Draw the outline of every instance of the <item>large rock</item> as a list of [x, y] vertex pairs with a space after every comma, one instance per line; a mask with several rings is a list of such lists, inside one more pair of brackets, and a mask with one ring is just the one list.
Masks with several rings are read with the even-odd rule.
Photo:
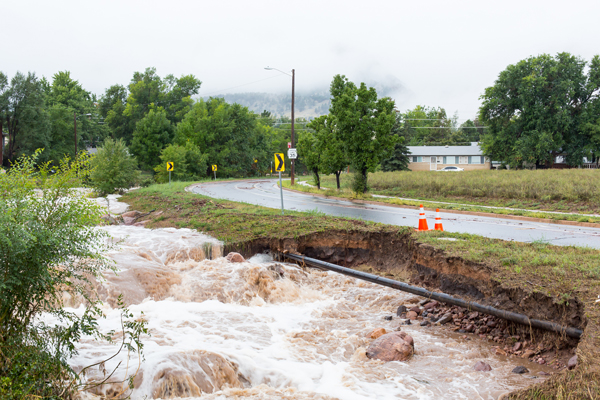
[[487, 371], [491, 371], [492, 369], [490, 365], [484, 362], [480, 361], [479, 361], [474, 365], [473, 369], [476, 369], [474, 370], [483, 372]]
[[573, 357], [568, 360], [568, 365], [567, 363], [568, 369], [573, 369], [576, 367], [578, 360], [578, 359], [577, 355], [574, 355]]
[[400, 331], [386, 334], [375, 340], [368, 348], [366, 352], [367, 357], [377, 359], [384, 361], [405, 361], [411, 358], [414, 353], [414, 342], [412, 337], [405, 332]]
[[239, 263], [244, 262], [246, 261], [242, 255], [238, 253], [234, 252], [230, 252], [226, 257], [227, 261], [231, 262], [232, 263]]
[[129, 211], [122, 214], [120, 215], [125, 218], [125, 217], [130, 218], [136, 218], [143, 214], [139, 211], [135, 210], [133, 211]]

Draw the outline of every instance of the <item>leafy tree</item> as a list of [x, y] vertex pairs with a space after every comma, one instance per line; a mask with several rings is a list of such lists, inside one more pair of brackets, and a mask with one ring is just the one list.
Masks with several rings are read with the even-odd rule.
[[[84, 335], [111, 341], [110, 335], [105, 335], [98, 331], [97, 319], [102, 316], [97, 297], [93, 293], [91, 279], [101, 279], [102, 272], [112, 269], [108, 261], [101, 253], [106, 250], [107, 232], [96, 229], [102, 211], [98, 205], [90, 201], [77, 190], [87, 171], [87, 160], [83, 154], [76, 160], [62, 160], [55, 174], [51, 174], [47, 162], [38, 169], [40, 150], [33, 155], [16, 160], [9, 171], [0, 175], [0, 205], [3, 211], [0, 215], [0, 397], [4, 399], [44, 398], [52, 399], [71, 398], [80, 386], [82, 378], [66, 364], [68, 359], [77, 353], [75, 345]], [[127, 324], [127, 344], [134, 350], [141, 350], [140, 334], [146, 333], [145, 322], [128, 320]], [[64, 292], [83, 300], [83, 313], [67, 311], [63, 306]], [[60, 323], [53, 326], [45, 324], [41, 318], [42, 314], [54, 316]], [[125, 318], [132, 316], [127, 311]]]
[[68, 70], [54, 74], [52, 85], [43, 80], [46, 93], [46, 110], [50, 118], [50, 141], [44, 153], [46, 159], [51, 160], [56, 164], [66, 155], [75, 157], [75, 133], [74, 118], [77, 118], [77, 147], [78, 151], [83, 149], [87, 146], [100, 142], [108, 134], [106, 126], [98, 123], [98, 116], [94, 101], [95, 97], [87, 91], [76, 81], [72, 79]]
[[499, 158], [514, 167], [522, 167], [525, 163], [550, 166], [555, 156], [561, 154], [566, 154], [569, 165], [580, 165], [586, 153], [586, 144], [589, 140], [589, 131], [584, 128], [592, 119], [599, 100], [600, 88], [600, 56], [595, 56], [590, 63], [586, 74], [587, 61], [567, 53], [559, 53], [555, 57], [545, 54], [523, 60], [514, 65], [509, 65], [499, 76], [494, 85], [486, 89], [482, 97], [483, 103], [480, 109], [480, 119], [489, 127], [482, 139], [482, 145], [485, 155], [495, 158]]
[[5, 153], [9, 159], [14, 161], [21, 154], [32, 155], [36, 149], [50, 147], [50, 122], [45, 107], [45, 93], [43, 84], [33, 73], [23, 74], [18, 71], [2, 94], [3, 101], [0, 105], [4, 108], [0, 111], [4, 120], [4, 128], [8, 130], [9, 138], [9, 143]]
[[[308, 123], [307, 127], [315, 131], [315, 143], [311, 150], [319, 152], [320, 156], [320, 170], [326, 174], [335, 174], [336, 177], [337, 189], [340, 190], [340, 175], [349, 163], [345, 152], [343, 143], [337, 134], [334, 124], [334, 119], [329, 115], [319, 117]], [[301, 160], [309, 167], [304, 156]]]
[[122, 139], [114, 140], [111, 138], [107, 138], [97, 152], [91, 159], [91, 165], [92, 169], [90, 176], [91, 186], [102, 196], [113, 193], [120, 190], [132, 187], [139, 179], [139, 172], [137, 169], [137, 161], [135, 157], [131, 156], [125, 143]]
[[403, 136], [401, 136], [402, 126], [401, 115], [396, 115], [396, 120], [392, 129], [392, 133], [398, 137], [392, 156], [390, 158], [384, 159], [381, 163], [382, 171], [409, 171], [408, 166], [410, 162], [408, 155], [411, 153], [405, 144], [405, 140]]
[[148, 114], [139, 121], [133, 134], [133, 138], [131, 146], [131, 150], [138, 160], [142, 168], [146, 170], [151, 170], [159, 158], [162, 149], [169, 145], [173, 139], [173, 128], [170, 121], [167, 118], [167, 113], [161, 106], [155, 110], [151, 109]]
[[206, 176], [207, 164], [207, 155], [203, 155], [198, 147], [188, 142], [183, 146], [172, 144], [162, 150], [160, 157], [162, 162], [154, 168], [156, 175], [156, 181], [160, 183], [165, 183], [169, 181], [169, 173], [166, 169], [166, 162], [174, 162], [174, 170], [171, 172], [173, 180], [182, 181], [187, 181], [198, 180]]
[[113, 85], [105, 91], [105, 93], [100, 100], [99, 107], [100, 115], [104, 118], [105, 122], [110, 128], [113, 139], [123, 139], [125, 140], [132, 135], [128, 121], [126, 116], [123, 115], [126, 106], [127, 98], [127, 89], [121, 85]]
[[[228, 104], [221, 98], [211, 98], [207, 101], [201, 100], [194, 105], [191, 110], [177, 126], [174, 143], [182, 146], [188, 141], [199, 148], [202, 154], [207, 154], [207, 164], [217, 164], [221, 173], [226, 176], [247, 176], [253, 173], [252, 167], [254, 159], [258, 159], [263, 169], [273, 155], [268, 155], [268, 140], [264, 135], [260, 134], [263, 130], [257, 122], [257, 116], [244, 107], [238, 104]], [[207, 169], [206, 174], [211, 174]]]
[[321, 169], [322, 164], [323, 144], [319, 142], [318, 135], [309, 131], [303, 132], [299, 139], [297, 145], [299, 154], [308, 170], [313, 174], [315, 184], [320, 190], [320, 177], [319, 173]]
[[342, 75], [336, 75], [332, 81], [330, 90], [332, 98], [330, 112], [338, 136], [343, 144], [346, 153], [356, 172], [354, 177], [353, 190], [358, 193], [363, 193], [368, 190], [367, 181], [368, 172], [373, 171], [378, 166], [382, 159], [389, 157], [393, 150], [397, 137], [391, 133], [395, 120], [393, 99], [385, 98], [378, 99], [375, 88], [369, 88], [362, 82], [359, 88]]

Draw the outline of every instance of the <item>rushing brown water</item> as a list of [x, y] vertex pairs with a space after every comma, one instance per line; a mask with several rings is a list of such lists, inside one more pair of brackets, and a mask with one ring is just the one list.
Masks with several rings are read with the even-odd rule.
[[[366, 336], [374, 328], [382, 327], [389, 331], [397, 329], [401, 322], [394, 314], [400, 304], [416, 304], [421, 298], [333, 273], [314, 270], [302, 270], [292, 265], [276, 263], [267, 255], [258, 255], [243, 263], [230, 263], [222, 257], [220, 243], [214, 239], [187, 229], [168, 229], [152, 230], [136, 227], [105, 227], [116, 238], [125, 238], [119, 249], [108, 255], [115, 260], [120, 271], [118, 276], [107, 274], [107, 280], [97, 287], [105, 301], [107, 319], [100, 322], [103, 330], [119, 330], [119, 313], [112, 308], [120, 292], [134, 313], [144, 312], [152, 337], [145, 338], [144, 359], [136, 378], [132, 398], [279, 399], [495, 399], [505, 392], [541, 381], [537, 374], [542, 367], [525, 360], [495, 356], [490, 344], [477, 340], [466, 340], [439, 327], [401, 326], [415, 340], [415, 356], [407, 362], [384, 362], [368, 359], [364, 352], [372, 340]], [[79, 348], [80, 354], [71, 362], [76, 369], [97, 362], [114, 353], [114, 346], [85, 340]], [[115, 376], [123, 377], [137, 369], [138, 361], [134, 356], [128, 361], [125, 353], [87, 374], [89, 381], [101, 379], [122, 360]], [[479, 359], [489, 363], [493, 369], [489, 372], [476, 372], [472, 367]], [[95, 394], [122, 392], [123, 384], [107, 385]], [[532, 372], [522, 375], [512, 374], [511, 370], [518, 365], [524, 365]], [[391, 322], [383, 318], [394, 315]]]

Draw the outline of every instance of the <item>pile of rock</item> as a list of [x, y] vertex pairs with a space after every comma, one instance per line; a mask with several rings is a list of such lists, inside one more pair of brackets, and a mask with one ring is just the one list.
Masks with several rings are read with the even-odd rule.
[[[403, 324], [426, 326], [442, 325], [458, 333], [477, 335], [482, 339], [493, 341], [499, 344], [495, 349], [496, 354], [505, 356], [511, 355], [530, 360], [539, 364], [546, 364], [548, 356], [542, 354], [551, 350], [543, 345], [536, 345], [523, 339], [518, 335], [512, 335], [509, 331], [507, 321], [494, 316], [468, 310], [462, 307], [445, 305], [434, 300], [426, 299], [418, 303], [399, 306], [396, 313], [399, 318], [404, 319]], [[554, 359], [551, 364], [558, 369], [567, 367], [567, 363]], [[472, 336], [464, 334], [463, 339], [471, 340]]]

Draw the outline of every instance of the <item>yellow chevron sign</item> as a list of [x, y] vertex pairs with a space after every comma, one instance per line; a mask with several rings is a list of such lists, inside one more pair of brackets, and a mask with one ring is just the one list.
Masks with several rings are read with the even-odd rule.
[[275, 162], [275, 171], [278, 172], [284, 172], [285, 170], [284, 154], [282, 153], [276, 153], [274, 154]]
[[174, 169], [174, 162], [167, 162], [167, 171], [173, 171]]
[[215, 164], [213, 165], [212, 166], [212, 171], [215, 172], [217, 171], [217, 165]]

